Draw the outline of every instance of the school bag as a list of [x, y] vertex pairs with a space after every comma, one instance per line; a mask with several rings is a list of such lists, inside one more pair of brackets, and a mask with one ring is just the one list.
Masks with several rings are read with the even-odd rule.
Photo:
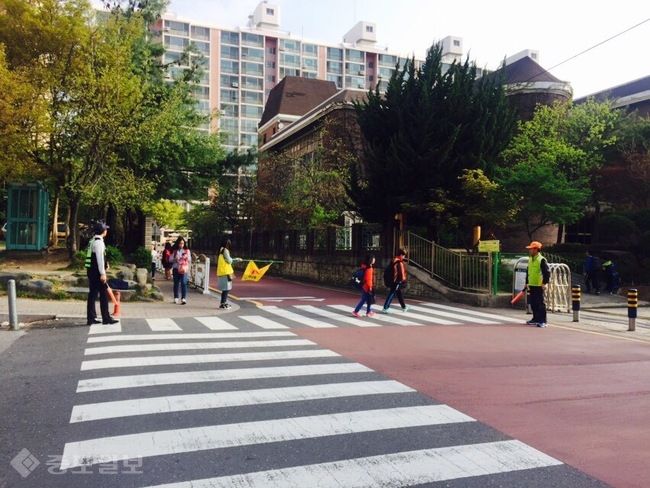
[[354, 288], [361, 290], [364, 282], [365, 273], [365, 269], [364, 268], [360, 268], [353, 272], [349, 282]]
[[385, 269], [383, 274], [383, 278], [384, 284], [387, 288], [391, 288], [394, 284], [394, 270], [395, 262], [391, 262]]

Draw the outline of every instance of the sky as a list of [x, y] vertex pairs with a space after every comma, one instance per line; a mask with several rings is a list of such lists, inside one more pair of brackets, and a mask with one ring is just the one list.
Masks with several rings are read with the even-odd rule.
[[[422, 58], [432, 43], [450, 35], [463, 38], [463, 52], [480, 67], [496, 69], [504, 58], [526, 49], [539, 51], [539, 64], [558, 78], [571, 84], [577, 98], [650, 75], [647, 50], [650, 46], [650, 2], [642, 0], [618, 0], [614, 2], [589, 2], [581, 0], [547, 0], [543, 2], [524, 2], [518, 0], [353, 0], [269, 0], [269, 4], [280, 6], [280, 30], [299, 36], [323, 42], [341, 43], [344, 35], [360, 20], [376, 23], [377, 44], [404, 55]], [[244, 26], [260, 0], [171, 0], [168, 10], [197, 22], [218, 26]]]

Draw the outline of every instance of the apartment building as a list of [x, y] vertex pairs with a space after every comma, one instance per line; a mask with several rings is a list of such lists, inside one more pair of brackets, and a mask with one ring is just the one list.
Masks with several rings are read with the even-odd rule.
[[[231, 150], [240, 150], [258, 146], [258, 128], [269, 93], [286, 75], [332, 81], [338, 89], [367, 90], [389, 79], [401, 55], [377, 44], [377, 28], [374, 23], [361, 21], [345, 34], [341, 43], [331, 44], [300, 37], [280, 29], [280, 6], [262, 0], [243, 27], [214, 26], [202, 23], [200, 19], [185, 19], [169, 12], [164, 14], [155, 29], [165, 48], [164, 63], [182, 60], [183, 51], [192, 44], [195, 50], [185, 63], [203, 62], [204, 72], [195, 90], [200, 109], [206, 113], [219, 112], [212, 127], [204, 126], [203, 130], [220, 131], [224, 137], [224, 145]], [[462, 38], [449, 36], [443, 39], [444, 61], [450, 64], [462, 57]], [[184, 66], [169, 68], [168, 79], [176, 78]]]

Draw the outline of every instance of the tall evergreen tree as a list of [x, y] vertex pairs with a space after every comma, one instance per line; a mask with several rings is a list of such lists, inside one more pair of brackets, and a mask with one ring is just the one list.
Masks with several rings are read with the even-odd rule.
[[355, 107], [364, 142], [364, 158], [352, 171], [347, 190], [356, 208], [365, 220], [390, 225], [395, 214], [403, 212], [416, 220], [430, 225], [435, 237], [445, 216], [454, 210], [447, 204], [455, 195], [461, 184], [459, 177], [465, 169], [481, 169], [489, 178], [492, 174], [499, 153], [508, 144], [515, 126], [515, 114], [507, 104], [501, 72], [495, 76], [477, 78], [477, 68], [468, 59], [463, 63], [454, 62], [450, 67], [442, 62], [442, 45], [435, 42], [428, 51], [425, 62], [418, 67], [414, 59], [408, 59], [401, 68], [398, 64], [387, 85], [386, 93], [381, 93], [378, 87], [369, 91], [367, 100], [356, 102]]

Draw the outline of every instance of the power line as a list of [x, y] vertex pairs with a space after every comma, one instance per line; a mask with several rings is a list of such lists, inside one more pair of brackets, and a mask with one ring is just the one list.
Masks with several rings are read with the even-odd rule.
[[620, 36], [632, 30], [637, 28], [646, 23], [650, 21], [650, 17], [640, 22], [635, 25], [620, 32], [580, 52], [555, 65], [550, 68], [544, 70], [532, 77], [525, 81], [527, 82], [530, 81], [539, 76], [550, 71], [590, 51]]

